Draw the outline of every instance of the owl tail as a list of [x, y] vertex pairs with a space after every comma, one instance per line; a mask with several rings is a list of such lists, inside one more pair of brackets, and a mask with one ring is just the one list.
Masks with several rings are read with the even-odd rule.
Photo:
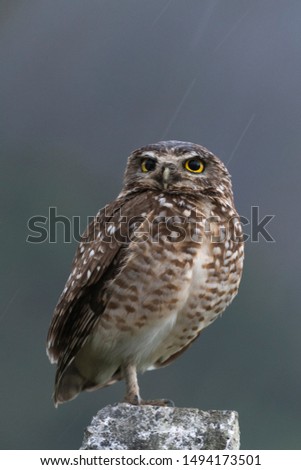
[[79, 393], [83, 390], [86, 382], [86, 378], [82, 377], [75, 365], [72, 363], [67, 369], [57, 384], [56, 382], [53, 398], [56, 408], [58, 405], [76, 398]]
[[109, 386], [113, 384], [117, 381], [123, 379], [119, 368], [116, 372], [115, 369], [106, 369], [104, 373], [98, 376], [98, 381], [94, 382], [82, 376], [79, 370], [73, 362], [66, 370], [60, 380], [56, 382], [53, 398], [55, 406], [56, 407], [64, 402], [72, 400], [76, 398], [81, 391], [93, 391], [97, 389]]

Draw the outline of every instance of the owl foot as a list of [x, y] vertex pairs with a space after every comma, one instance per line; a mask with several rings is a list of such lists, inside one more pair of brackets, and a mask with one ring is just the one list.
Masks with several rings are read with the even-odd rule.
[[140, 405], [161, 406], [162, 407], [175, 407], [175, 403], [171, 400], [165, 399], [158, 399], [156, 400], [142, 400], [140, 401]]
[[141, 399], [140, 396], [136, 395], [132, 395], [130, 396], [126, 396], [123, 401], [123, 403], [127, 403], [136, 406], [142, 406], [146, 405], [151, 406], [171, 407], [175, 407], [174, 401], [166, 399], [146, 400]]

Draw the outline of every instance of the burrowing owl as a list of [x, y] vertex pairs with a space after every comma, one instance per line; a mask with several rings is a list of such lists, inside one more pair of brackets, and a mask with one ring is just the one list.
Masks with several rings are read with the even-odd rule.
[[167, 365], [188, 348], [201, 332], [220, 315], [236, 295], [241, 277], [243, 261], [243, 247], [241, 226], [234, 206], [230, 176], [222, 162], [204, 147], [191, 143], [167, 140], [135, 150], [129, 157], [123, 188], [117, 199], [100, 210], [84, 234], [75, 256], [71, 273], [55, 310], [48, 334], [48, 354], [51, 361], [58, 364], [55, 381], [54, 400], [56, 405], [74, 398], [83, 390], [94, 390], [124, 379], [126, 384], [125, 401], [132, 404], [165, 404], [165, 401], [145, 401], [140, 398], [137, 373]]

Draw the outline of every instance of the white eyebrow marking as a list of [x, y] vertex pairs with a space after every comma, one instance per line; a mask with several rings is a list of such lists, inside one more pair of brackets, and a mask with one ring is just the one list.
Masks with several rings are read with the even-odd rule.
[[195, 151], [190, 151], [192, 152], [188, 152], [184, 154], [183, 153], [183, 157], [188, 158], [186, 157], [191, 158], [196, 157], [200, 158], [200, 155]]
[[148, 152], [142, 153], [142, 157], [146, 157], [155, 158], [157, 157], [157, 154], [155, 152], [149, 151]]

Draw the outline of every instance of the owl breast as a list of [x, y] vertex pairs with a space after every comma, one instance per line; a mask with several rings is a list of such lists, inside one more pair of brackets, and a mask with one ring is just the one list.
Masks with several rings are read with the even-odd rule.
[[[108, 285], [106, 290], [107, 304], [96, 329], [82, 349], [75, 361], [76, 365], [88, 379], [97, 377], [96, 382], [103, 383], [111, 377], [124, 361], [132, 362], [142, 371], [165, 365], [187, 348], [200, 332], [217, 318], [230, 302], [237, 292], [240, 277], [237, 273], [238, 249], [234, 249], [230, 237], [216, 244], [211, 243], [211, 234], [206, 234], [206, 221], [211, 212], [208, 208], [196, 207], [175, 196], [167, 197], [160, 193], [155, 199], [155, 210], [148, 214], [140, 224], [128, 248], [128, 253], [123, 265], [118, 274]], [[96, 376], [101, 364], [102, 374]], [[235, 271], [231, 272], [231, 267], [235, 263]]]

